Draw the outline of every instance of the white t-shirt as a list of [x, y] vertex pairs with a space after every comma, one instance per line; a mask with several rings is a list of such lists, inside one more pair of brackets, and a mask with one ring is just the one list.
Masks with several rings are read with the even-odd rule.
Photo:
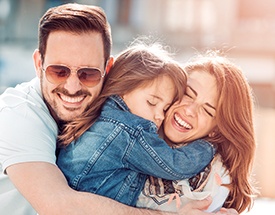
[[11, 215], [28, 215], [37, 214], [24, 197], [19, 193], [5, 173], [6, 168], [17, 163], [30, 162], [47, 162], [55, 165], [56, 158], [55, 155], [57, 132], [57, 126], [54, 120], [51, 116], [47, 107], [42, 98], [39, 79], [35, 77], [32, 81], [18, 85], [14, 88], [8, 88], [0, 97], [0, 214]]

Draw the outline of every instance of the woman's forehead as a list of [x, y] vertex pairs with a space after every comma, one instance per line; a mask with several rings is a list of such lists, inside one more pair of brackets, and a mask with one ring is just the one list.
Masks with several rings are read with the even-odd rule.
[[189, 75], [187, 83], [188, 87], [191, 90], [196, 94], [197, 94], [197, 97], [204, 100], [209, 103], [216, 106], [218, 94], [216, 80], [214, 76], [206, 72], [200, 71], [194, 71]]

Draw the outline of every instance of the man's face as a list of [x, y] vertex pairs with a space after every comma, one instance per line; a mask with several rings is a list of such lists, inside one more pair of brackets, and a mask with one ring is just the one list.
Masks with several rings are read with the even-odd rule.
[[[50, 109], [52, 115], [58, 122], [59, 120], [66, 121], [71, 120], [83, 113], [86, 108], [99, 94], [102, 87], [103, 79], [102, 77], [97, 85], [90, 87], [85, 86], [79, 79], [75, 71], [81, 67], [95, 67], [104, 72], [104, 51], [102, 38], [100, 33], [96, 32], [91, 32], [78, 34], [74, 34], [62, 31], [51, 32], [48, 38], [45, 56], [43, 65], [41, 65], [42, 69], [37, 66], [37, 73], [41, 81], [41, 87], [44, 98]], [[66, 65], [74, 71], [63, 83], [55, 83], [49, 82], [44, 71], [48, 65], [61, 65]]]

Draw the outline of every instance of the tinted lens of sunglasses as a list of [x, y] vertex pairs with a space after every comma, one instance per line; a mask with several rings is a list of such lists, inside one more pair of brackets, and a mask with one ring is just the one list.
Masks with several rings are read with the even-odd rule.
[[59, 84], [65, 82], [68, 77], [69, 77], [71, 72], [70, 69], [64, 66], [55, 65], [51, 65], [46, 68], [46, 77], [48, 80], [50, 82], [54, 84]]
[[100, 70], [99, 70], [95, 68], [82, 68], [78, 70], [77, 73], [79, 80], [85, 85], [89, 87], [96, 86], [100, 81], [102, 76]]
[[[68, 67], [59, 65], [51, 65], [46, 68], [46, 77], [48, 81], [54, 84], [60, 84], [66, 81], [69, 76], [70, 76], [71, 72], [71, 71]], [[102, 76], [100, 70], [96, 68], [82, 68], [77, 71], [77, 75], [79, 79], [84, 85], [89, 87], [96, 86], [100, 81]]]

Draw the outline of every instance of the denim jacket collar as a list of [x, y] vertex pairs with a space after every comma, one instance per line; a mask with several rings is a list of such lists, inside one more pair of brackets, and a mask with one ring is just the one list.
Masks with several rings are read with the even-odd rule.
[[130, 112], [130, 110], [127, 105], [121, 97], [122, 96], [117, 95], [113, 95], [108, 98], [112, 100], [120, 107], [118, 108], [122, 109], [124, 111]]

